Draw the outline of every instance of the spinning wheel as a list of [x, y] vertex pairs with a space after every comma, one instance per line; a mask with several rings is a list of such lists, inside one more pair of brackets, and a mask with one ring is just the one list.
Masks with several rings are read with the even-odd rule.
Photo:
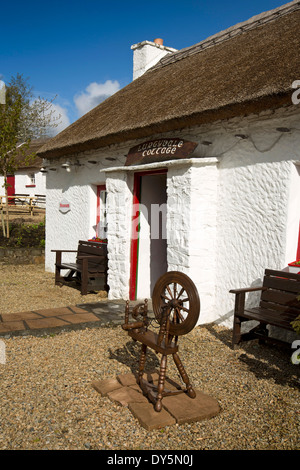
[[[139, 304], [130, 312], [129, 305], [128, 301], [126, 305], [125, 316], [125, 322], [122, 326], [134, 340], [142, 343], [138, 377], [137, 381], [144, 393], [155, 405], [155, 410], [159, 412], [162, 408], [162, 397], [185, 392], [191, 398], [195, 398], [196, 394], [190, 383], [188, 376], [179, 357], [177, 344], [178, 336], [186, 334], [192, 330], [196, 324], [199, 316], [200, 308], [200, 302], [197, 290], [194, 284], [188, 276], [180, 272], [172, 271], [165, 274], [159, 278], [155, 285], [152, 300], [155, 317], [160, 326], [159, 334], [154, 333], [148, 329], [149, 321], [147, 316], [148, 308], [147, 299], [144, 304]], [[148, 382], [143, 378], [147, 349], [149, 347], [157, 353], [162, 353], [158, 384], [156, 387]], [[164, 385], [166, 376], [167, 358], [168, 355], [172, 355], [174, 361], [185, 385], [186, 389], [179, 388], [171, 391], [165, 390]], [[129, 324], [129, 314], [131, 314], [135, 321]], [[143, 317], [138, 322], [138, 316]]]
[[181, 272], [172, 271], [166, 273], [158, 279], [154, 288], [152, 299], [154, 315], [161, 326], [167, 313], [169, 316], [169, 331], [171, 335], [177, 336], [187, 334], [193, 329], [197, 322], [200, 310], [200, 301], [197, 290], [194, 284], [188, 276]]

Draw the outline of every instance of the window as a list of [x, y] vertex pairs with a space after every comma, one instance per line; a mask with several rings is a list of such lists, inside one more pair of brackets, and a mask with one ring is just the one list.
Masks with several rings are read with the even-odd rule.
[[36, 184], [35, 179], [35, 173], [31, 173], [29, 174], [28, 175], [28, 184], [27, 182], [26, 187], [35, 187]]

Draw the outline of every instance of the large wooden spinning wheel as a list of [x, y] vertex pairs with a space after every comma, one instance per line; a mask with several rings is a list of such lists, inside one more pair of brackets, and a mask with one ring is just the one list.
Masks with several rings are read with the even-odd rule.
[[[131, 312], [127, 301], [125, 313], [125, 322], [122, 326], [134, 340], [142, 343], [139, 365], [139, 371], [137, 381], [144, 393], [154, 404], [155, 411], [161, 411], [163, 397], [184, 392], [191, 398], [195, 398], [196, 394], [191, 384], [178, 354], [178, 337], [191, 331], [197, 323], [200, 310], [200, 302], [197, 290], [194, 284], [188, 276], [181, 272], [174, 271], [166, 273], [158, 279], [154, 288], [152, 300], [154, 315], [159, 324], [159, 333], [148, 330], [149, 320], [147, 316], [148, 306], [147, 299], [144, 304], [138, 304]], [[156, 386], [146, 381], [143, 377], [147, 351], [148, 347], [162, 354], [158, 382]], [[172, 356], [182, 379], [186, 386], [185, 390], [180, 387], [173, 391], [165, 390], [165, 383], [168, 354]], [[129, 322], [129, 314], [134, 318], [134, 322]], [[137, 320], [139, 315], [141, 319]]]
[[156, 283], [153, 291], [152, 300], [154, 315], [161, 326], [167, 314], [169, 317], [169, 332], [171, 335], [178, 336], [186, 334], [194, 328], [198, 320], [200, 309], [200, 301], [197, 289], [192, 281], [188, 276], [181, 272], [171, 271], [160, 277]]

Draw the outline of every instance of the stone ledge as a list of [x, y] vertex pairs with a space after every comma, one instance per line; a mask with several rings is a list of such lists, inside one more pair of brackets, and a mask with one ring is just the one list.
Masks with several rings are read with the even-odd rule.
[[20, 264], [24, 265], [33, 264], [44, 264], [45, 260], [45, 250], [42, 248], [34, 247], [30, 247], [26, 248], [22, 247], [14, 248], [16, 247], [0, 247], [0, 262], [6, 265]]

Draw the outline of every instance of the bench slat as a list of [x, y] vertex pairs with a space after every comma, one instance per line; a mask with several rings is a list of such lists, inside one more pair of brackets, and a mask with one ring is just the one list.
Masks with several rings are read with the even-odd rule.
[[265, 276], [273, 276], [281, 278], [290, 279], [294, 279], [300, 281], [300, 274], [284, 271], [282, 271], [266, 269], [265, 272]]
[[300, 293], [300, 281], [299, 281], [292, 279], [288, 279], [276, 277], [267, 277], [267, 275], [264, 279], [263, 286], [265, 287], [272, 288], [277, 290], [290, 292], [295, 293]]
[[278, 312], [266, 309], [252, 308], [254, 309], [247, 309], [242, 316], [246, 318], [262, 322], [263, 323], [268, 324], [290, 330], [292, 330], [291, 322], [295, 319], [295, 315], [283, 315], [278, 313]]
[[263, 291], [261, 295], [261, 300], [287, 306], [291, 306], [290, 307], [299, 305], [299, 301], [297, 301], [295, 294], [292, 294], [288, 292], [285, 292], [268, 289], [268, 290]]
[[294, 307], [289, 306], [272, 303], [261, 301], [260, 303], [260, 307], [263, 308], [267, 309], [276, 310], [280, 312], [289, 312], [292, 314], [296, 316], [300, 315], [300, 303], [298, 307], [296, 306], [292, 306]]
[[[74, 263], [64, 263], [60, 264], [57, 264], [57, 266], [61, 269], [68, 269], [75, 270], [81, 272], [82, 270], [82, 264]], [[101, 266], [102, 265], [97, 265], [95, 266], [89, 266], [89, 272], [92, 273], [100, 272], [104, 273], [106, 268], [106, 266], [105, 265]]]

